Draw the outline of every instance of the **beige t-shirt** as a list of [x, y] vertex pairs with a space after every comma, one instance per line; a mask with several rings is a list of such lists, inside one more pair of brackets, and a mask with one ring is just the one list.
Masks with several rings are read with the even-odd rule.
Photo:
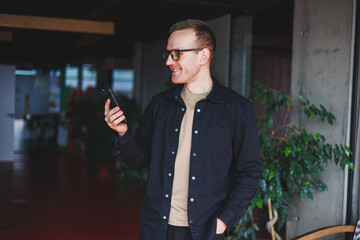
[[188, 226], [187, 206], [188, 194], [189, 175], [190, 163], [190, 157], [192, 134], [192, 130], [194, 111], [195, 106], [198, 101], [205, 98], [209, 93], [211, 91], [201, 94], [194, 94], [190, 92], [184, 87], [181, 92], [181, 96], [186, 106], [186, 111], [184, 115], [181, 123], [181, 127], [179, 137], [179, 143], [175, 163], [174, 177], [173, 184], [171, 200], [171, 205], [168, 224], [176, 226]]

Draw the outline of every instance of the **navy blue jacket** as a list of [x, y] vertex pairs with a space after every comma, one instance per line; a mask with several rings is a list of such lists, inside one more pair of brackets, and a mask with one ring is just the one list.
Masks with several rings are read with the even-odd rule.
[[[189, 179], [188, 202], [188, 221], [192, 236], [194, 240], [213, 240], [216, 232], [216, 219], [220, 218], [228, 227], [240, 219], [259, 187], [259, 182], [262, 171], [262, 162], [260, 157], [256, 123], [252, 105], [249, 101], [235, 92], [214, 82], [213, 88], [207, 97], [196, 104], [193, 122]], [[117, 137], [117, 149], [126, 165], [133, 169], [148, 167], [148, 179], [141, 209], [141, 239], [148, 240], [165, 240], [169, 216], [175, 161], [178, 145], [181, 122], [186, 109], [180, 94], [182, 84], [154, 96], [140, 120], [138, 132], [134, 137], [128, 130], [122, 137]]]

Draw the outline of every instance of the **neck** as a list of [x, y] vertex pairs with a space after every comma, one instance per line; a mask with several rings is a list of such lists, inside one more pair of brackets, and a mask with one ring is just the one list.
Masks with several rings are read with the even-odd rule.
[[195, 80], [188, 83], [184, 84], [185, 89], [191, 93], [196, 94], [200, 94], [208, 92], [212, 89], [213, 83], [210, 73], [205, 75], [197, 77]]

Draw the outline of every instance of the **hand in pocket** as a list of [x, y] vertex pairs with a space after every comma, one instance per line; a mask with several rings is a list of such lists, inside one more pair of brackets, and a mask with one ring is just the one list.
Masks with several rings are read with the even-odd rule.
[[223, 234], [225, 231], [227, 227], [218, 217], [217, 219], [216, 234]]

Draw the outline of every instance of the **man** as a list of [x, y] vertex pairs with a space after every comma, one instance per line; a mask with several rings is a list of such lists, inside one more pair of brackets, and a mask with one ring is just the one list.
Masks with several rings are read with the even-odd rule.
[[133, 137], [125, 123], [120, 123], [126, 118], [119, 108], [109, 109], [110, 100], [105, 103], [105, 120], [112, 129], [119, 133], [117, 140], [117, 148], [123, 160], [130, 168], [137, 169], [148, 167], [148, 180], [141, 210], [141, 240], [203, 240], [224, 239], [224, 232], [241, 217], [258, 188], [258, 183], [263, 170], [260, 157], [255, 119], [251, 103], [237, 93], [214, 82], [210, 74], [210, 63], [216, 47], [214, 34], [210, 27], [202, 21], [189, 19], [175, 24], [170, 29], [170, 33], [164, 57], [172, 73], [172, 80], [177, 86], [158, 94], [153, 98], [142, 116], [137, 134]]

